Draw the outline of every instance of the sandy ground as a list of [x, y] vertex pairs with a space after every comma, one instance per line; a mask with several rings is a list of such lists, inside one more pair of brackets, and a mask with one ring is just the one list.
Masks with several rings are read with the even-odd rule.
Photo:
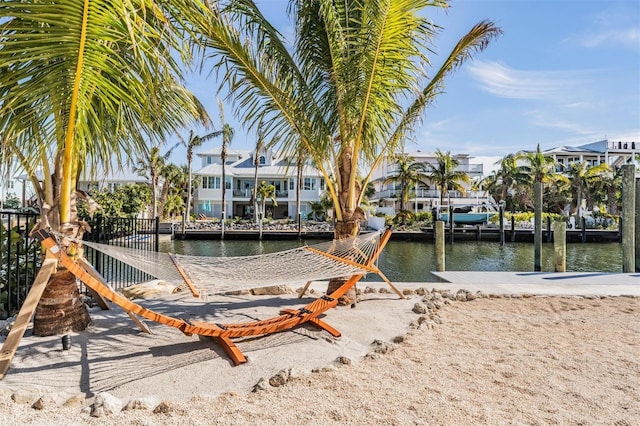
[[[223, 352], [208, 340], [184, 336], [178, 331], [152, 324], [153, 335], [140, 334], [119, 310], [92, 313], [93, 323], [88, 331], [73, 335], [73, 348], [62, 352], [59, 338], [25, 337], [7, 375], [0, 384], [0, 424], [42, 425], [61, 424], [199, 425], [204, 424], [307, 424], [408, 425], [523, 424], [640, 425], [640, 299], [629, 297], [586, 298], [571, 297], [495, 298], [451, 303], [437, 311], [442, 324], [415, 327], [419, 316], [411, 310], [421, 297], [413, 294], [409, 300], [377, 294], [366, 294], [355, 309], [340, 308], [330, 311], [324, 319], [344, 333], [338, 340], [326, 333], [305, 327], [267, 337], [238, 342], [250, 362], [233, 368]], [[107, 392], [126, 403], [136, 399], [168, 402], [163, 413], [154, 413], [152, 408], [125, 411], [99, 418], [91, 417], [86, 408], [100, 392]], [[229, 312], [231, 305], [242, 304], [241, 316], [260, 316], [277, 306], [298, 303], [293, 297], [246, 297], [214, 302], [217, 314]], [[12, 400], [15, 391], [34, 390], [53, 399], [39, 411], [31, 407], [32, 401], [20, 404]], [[250, 392], [260, 378], [268, 379], [282, 369], [294, 369], [286, 385]], [[62, 407], [61, 401], [83, 392], [88, 399], [76, 407]], [[371, 356], [376, 338], [395, 348], [382, 355]], [[354, 361], [346, 366], [333, 362], [342, 355]], [[185, 312], [205, 308], [185, 305]], [[158, 302], [154, 307], [160, 310], [164, 305]]]

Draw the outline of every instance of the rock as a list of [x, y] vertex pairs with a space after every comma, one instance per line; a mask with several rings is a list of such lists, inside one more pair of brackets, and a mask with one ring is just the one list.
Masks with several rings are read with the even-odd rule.
[[414, 291], [411, 289], [403, 289], [402, 292], [403, 295], [410, 295], [414, 294]]
[[469, 291], [466, 295], [466, 300], [468, 301], [472, 301], [476, 299], [476, 295], [470, 292]]
[[178, 291], [178, 287], [165, 281], [153, 280], [148, 282], [139, 284], [117, 290], [120, 292], [126, 297], [132, 300], [135, 299], [146, 299], [164, 295], [176, 293]]
[[394, 350], [395, 348], [394, 346], [385, 342], [379, 340], [375, 340], [372, 344], [374, 347], [374, 351], [381, 354], [385, 354]]
[[93, 417], [102, 417], [108, 415], [116, 414], [122, 410], [123, 404], [121, 400], [110, 394], [106, 392], [102, 392], [97, 395], [90, 415]]
[[415, 293], [420, 296], [423, 296], [428, 293], [428, 290], [423, 287], [422, 287], [415, 290]]
[[379, 293], [384, 294], [391, 294], [392, 292], [389, 288], [385, 287], [381, 287], [378, 291]]
[[252, 390], [252, 392], [256, 392], [268, 389], [269, 387], [269, 382], [263, 377], [255, 384]]
[[174, 405], [170, 402], [167, 401], [163, 401], [155, 407], [152, 412], [155, 414], [163, 414], [167, 415], [174, 411], [175, 411], [175, 409]]
[[348, 357], [344, 356], [339, 356], [341, 357], [336, 358], [335, 363], [341, 365], [350, 365], [352, 364], [352, 360]]
[[369, 352], [365, 357], [365, 358], [375, 360], [380, 358], [383, 356], [379, 353], [375, 352]]
[[56, 405], [55, 402], [52, 397], [48, 395], [44, 395], [36, 400], [32, 405], [32, 409], [33, 408], [37, 410], [42, 410], [47, 407], [53, 407]]
[[79, 393], [67, 399], [62, 405], [66, 407], [78, 407], [84, 405], [86, 401], [86, 395], [83, 393]]
[[272, 376], [269, 380], [269, 384], [274, 387], [278, 387], [283, 385], [287, 383], [289, 379], [289, 371], [285, 370], [280, 370], [276, 375]]
[[275, 286], [270, 286], [255, 288], [251, 289], [251, 294], [256, 295], [275, 295], [290, 294], [294, 292], [288, 286], [282, 285], [273, 285]]
[[376, 293], [376, 289], [372, 287], [368, 286], [366, 286], [364, 290], [364, 293], [367, 294], [372, 293]]
[[32, 389], [20, 389], [12, 394], [11, 398], [15, 403], [22, 404], [33, 404], [41, 395], [39, 391]]
[[406, 336], [402, 335], [403, 336], [396, 336], [393, 340], [394, 343], [398, 344], [402, 343], [406, 340]]
[[150, 410], [154, 407], [157, 407], [158, 403], [157, 399], [152, 397], [144, 397], [146, 398], [132, 400], [127, 403], [122, 410], [124, 411], [135, 410]]
[[294, 367], [289, 370], [289, 380], [296, 379], [303, 377], [306, 375], [305, 371], [297, 367]]
[[419, 303], [415, 303], [413, 308], [412, 311], [417, 314], [426, 314], [428, 311], [426, 306], [422, 303], [418, 302]]

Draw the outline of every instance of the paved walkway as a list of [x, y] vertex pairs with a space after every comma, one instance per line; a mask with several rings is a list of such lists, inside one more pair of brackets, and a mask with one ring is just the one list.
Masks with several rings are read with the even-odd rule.
[[[439, 288], [448, 288], [452, 290], [463, 288], [473, 291], [482, 291], [486, 293], [503, 294], [563, 295], [591, 295], [614, 296], [627, 295], [640, 296], [640, 273], [611, 273], [589, 272], [584, 273], [572, 272], [561, 273], [547, 272], [503, 272], [481, 271], [448, 271], [431, 273], [443, 282], [429, 283], [427, 285]], [[399, 283], [400, 288], [415, 287], [416, 283]]]

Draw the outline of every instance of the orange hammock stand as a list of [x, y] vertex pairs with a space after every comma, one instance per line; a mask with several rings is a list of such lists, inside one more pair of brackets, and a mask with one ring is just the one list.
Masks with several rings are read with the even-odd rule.
[[[61, 250], [58, 244], [46, 231], [38, 230], [35, 236], [41, 239], [42, 245], [47, 251], [47, 258], [57, 258], [59, 263], [73, 274], [94, 292], [118, 305], [134, 319], [133, 314], [158, 323], [179, 329], [186, 335], [199, 335], [212, 337], [225, 351], [236, 366], [246, 362], [246, 358], [231, 338], [266, 335], [290, 329], [307, 322], [330, 333], [337, 338], [341, 335], [339, 331], [317, 317], [337, 305], [339, 299], [365, 275], [357, 274], [352, 276], [331, 294], [323, 296], [298, 309], [289, 309], [281, 310], [279, 315], [270, 319], [231, 324], [223, 323], [190, 322], [153, 311], [133, 302], [110, 288], [93, 268], [85, 261], [79, 262], [74, 260]], [[377, 247], [366, 262], [361, 265], [365, 270], [378, 271], [374, 264], [391, 236], [391, 230], [387, 229], [381, 236]], [[10, 355], [3, 345], [0, 357], [0, 364], [11, 359], [16, 349]], [[3, 372], [0, 367], [0, 379], [8, 367], [7, 364]], [[136, 321], [143, 330], [149, 332], [140, 323]]]

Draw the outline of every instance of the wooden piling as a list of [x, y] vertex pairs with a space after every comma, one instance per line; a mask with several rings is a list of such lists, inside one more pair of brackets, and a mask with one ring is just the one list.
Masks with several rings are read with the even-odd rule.
[[534, 271], [541, 271], [541, 259], [542, 237], [542, 216], [543, 186], [542, 182], [535, 182], [534, 185]]
[[435, 236], [436, 258], [436, 269], [439, 273], [445, 271], [445, 229], [443, 221], [435, 221]]
[[554, 272], [566, 272], [566, 223], [563, 221], [554, 221], [552, 225], [553, 227], [553, 234], [554, 256]]
[[628, 273], [635, 272], [635, 236], [636, 232], [635, 225], [636, 220], [635, 217], [637, 213], [635, 195], [636, 195], [635, 186], [635, 165], [631, 164], [626, 164], [622, 166], [622, 192], [621, 196], [622, 202], [622, 215], [621, 219], [622, 235], [622, 261], [623, 273]]

